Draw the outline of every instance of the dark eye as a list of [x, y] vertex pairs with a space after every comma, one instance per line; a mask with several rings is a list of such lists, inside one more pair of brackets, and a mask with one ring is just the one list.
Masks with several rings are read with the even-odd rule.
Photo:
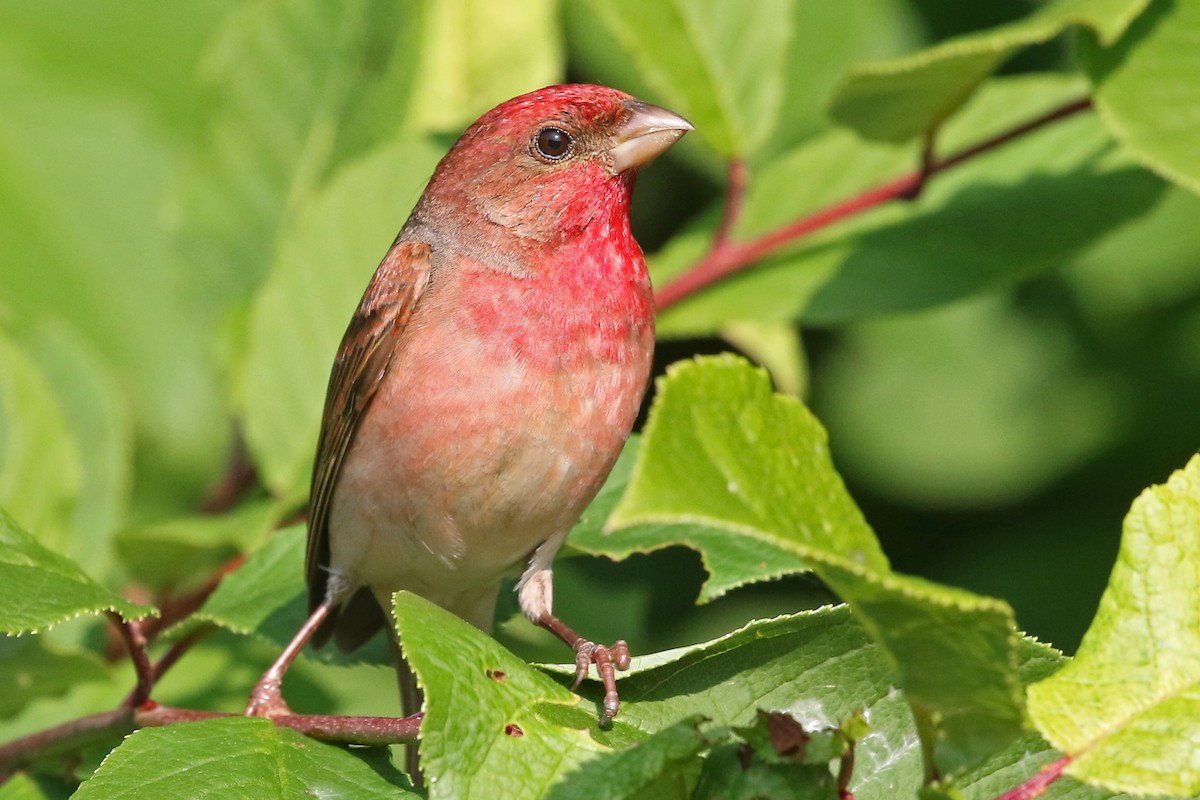
[[572, 138], [570, 134], [560, 128], [548, 127], [539, 131], [535, 140], [535, 146], [539, 155], [550, 160], [559, 160], [565, 157], [571, 148]]

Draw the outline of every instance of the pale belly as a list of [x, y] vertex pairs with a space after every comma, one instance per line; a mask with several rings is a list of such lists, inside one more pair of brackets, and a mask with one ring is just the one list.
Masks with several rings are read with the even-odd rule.
[[[653, 323], [625, 325], [624, 335], [606, 338], [602, 349], [582, 344], [572, 352], [525, 352], [500, 339], [472, 335], [463, 321], [436, 323], [414, 319], [421, 332], [400, 350], [388, 376], [362, 422], [335, 491], [330, 518], [331, 567], [384, 598], [400, 588], [416, 592], [484, 628], [490, 624], [490, 611], [501, 579], [520, 572], [535, 547], [569, 530], [599, 489], [626, 440], [638, 410], [649, 374]], [[455, 319], [430, 307], [427, 320]]]

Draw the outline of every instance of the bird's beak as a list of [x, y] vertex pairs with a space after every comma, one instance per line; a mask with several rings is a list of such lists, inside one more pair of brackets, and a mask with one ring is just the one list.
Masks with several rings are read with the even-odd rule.
[[681, 116], [663, 108], [634, 100], [626, 100], [625, 104], [631, 115], [616, 131], [612, 138], [613, 144], [608, 152], [612, 158], [613, 175], [646, 165], [677, 141], [688, 131], [693, 130], [693, 125]]

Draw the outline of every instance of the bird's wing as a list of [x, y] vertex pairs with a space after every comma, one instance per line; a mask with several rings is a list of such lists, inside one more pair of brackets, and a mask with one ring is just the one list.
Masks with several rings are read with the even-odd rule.
[[400, 336], [407, 324], [429, 280], [431, 253], [429, 245], [419, 242], [397, 242], [391, 248], [379, 266], [342, 339], [329, 381], [310, 494], [306, 567], [310, 611], [326, 599], [330, 554], [328, 525], [333, 496], [344, 461], [353, 441], [360, 422], [388, 371]]

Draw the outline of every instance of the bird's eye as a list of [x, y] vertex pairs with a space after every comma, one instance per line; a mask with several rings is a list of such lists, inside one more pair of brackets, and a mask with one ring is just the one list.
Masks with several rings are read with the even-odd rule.
[[535, 140], [535, 145], [538, 155], [552, 161], [562, 160], [569, 152], [572, 144], [572, 138], [569, 133], [559, 128], [549, 127], [539, 130]]

